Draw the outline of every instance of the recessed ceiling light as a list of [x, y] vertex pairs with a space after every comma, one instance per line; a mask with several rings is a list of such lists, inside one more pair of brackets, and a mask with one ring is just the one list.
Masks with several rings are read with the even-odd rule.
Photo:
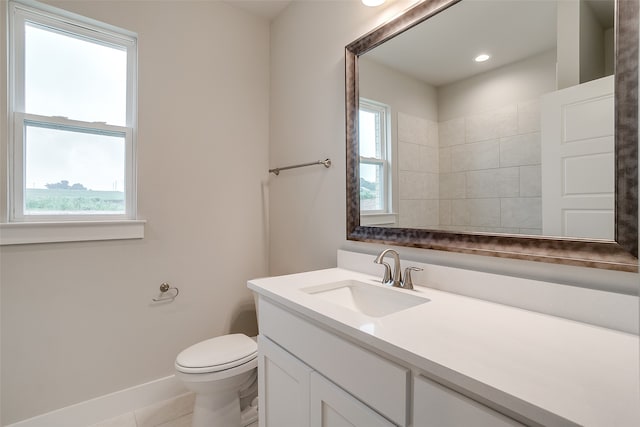
[[475, 59], [476, 62], [483, 62], [488, 60], [489, 58], [490, 60], [490, 56], [486, 54], [479, 54]]
[[374, 7], [378, 6], [384, 3], [386, 1], [384, 0], [361, 0], [362, 2], [365, 6]]

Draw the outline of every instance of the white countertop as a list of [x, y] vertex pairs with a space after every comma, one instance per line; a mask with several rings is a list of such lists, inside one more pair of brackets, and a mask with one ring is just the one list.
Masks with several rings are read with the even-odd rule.
[[248, 285], [251, 290], [311, 319], [400, 360], [418, 369], [544, 425], [622, 426], [627, 427], [640, 426], [640, 344], [638, 336], [419, 286], [413, 291], [393, 289], [398, 292], [407, 292], [428, 298], [429, 302], [380, 318], [372, 318], [324, 300], [300, 290], [305, 287], [351, 279], [380, 286], [378, 277], [337, 268], [283, 276], [251, 280]]

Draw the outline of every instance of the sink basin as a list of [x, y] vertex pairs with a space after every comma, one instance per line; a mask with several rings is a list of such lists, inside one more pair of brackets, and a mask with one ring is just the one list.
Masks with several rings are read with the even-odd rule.
[[302, 291], [337, 305], [342, 306], [356, 312], [372, 317], [382, 317], [428, 302], [428, 299], [395, 290], [394, 289], [377, 286], [354, 280], [347, 280], [345, 281], [335, 282], [301, 289]]

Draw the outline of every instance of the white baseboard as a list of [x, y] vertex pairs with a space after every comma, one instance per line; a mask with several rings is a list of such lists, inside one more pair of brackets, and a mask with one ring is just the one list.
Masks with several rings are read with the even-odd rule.
[[150, 405], [189, 392], [176, 377], [172, 375], [122, 390], [66, 407], [9, 425], [4, 427], [86, 427], [97, 423]]

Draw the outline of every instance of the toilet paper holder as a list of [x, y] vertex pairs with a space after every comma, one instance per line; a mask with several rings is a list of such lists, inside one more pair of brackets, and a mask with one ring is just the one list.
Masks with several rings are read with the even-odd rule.
[[157, 298], [152, 298], [152, 301], [155, 302], [173, 301], [177, 297], [179, 293], [179, 288], [170, 286], [167, 282], [163, 282], [159, 287], [160, 293]]

